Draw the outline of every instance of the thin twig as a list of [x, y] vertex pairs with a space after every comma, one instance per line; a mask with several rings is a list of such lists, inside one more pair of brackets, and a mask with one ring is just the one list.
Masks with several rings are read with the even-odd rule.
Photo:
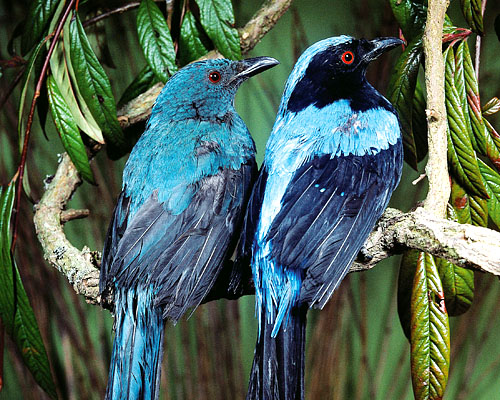
[[[479, 72], [480, 62], [481, 44], [482, 40], [481, 35], [477, 35], [476, 39], [475, 48], [475, 66], [476, 78], [479, 82]], [[487, 0], [482, 0], [481, 13], [481, 14], [484, 18], [484, 14], [486, 6]]]
[[[83, 27], [85, 28], [89, 26], [97, 23], [116, 14], [120, 14], [133, 9], [138, 8], [141, 2], [131, 2], [122, 6], [102, 13], [94, 17], [88, 19], [82, 23]], [[162, 2], [165, 0], [153, 0], [156, 2]]]
[[19, 176], [16, 185], [16, 196], [13, 211], [12, 222], [13, 230], [11, 248], [11, 252], [14, 253], [15, 246], [17, 238], [19, 209], [21, 200], [22, 187], [27, 156], [29, 141], [36, 103], [41, 92], [42, 85], [45, 79], [50, 59], [64, 24], [67, 18], [75, 0], [71, 0], [56, 28], [54, 36], [50, 46], [45, 60], [41, 70], [32, 101], [27, 123], [21, 156], [20, 164], [18, 168]]

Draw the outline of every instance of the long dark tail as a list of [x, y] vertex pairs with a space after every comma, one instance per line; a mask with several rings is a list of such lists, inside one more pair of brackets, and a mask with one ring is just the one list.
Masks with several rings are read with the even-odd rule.
[[127, 291], [118, 291], [115, 296], [115, 328], [116, 332], [114, 341], [106, 395], [105, 400], [140, 400], [158, 399], [163, 349], [164, 322], [162, 316], [162, 310], [154, 307], [152, 291], [131, 290]]
[[270, 336], [274, 326], [265, 322], [264, 310], [261, 317], [262, 325], [256, 346], [246, 400], [304, 400], [304, 374], [306, 317], [307, 307], [293, 308], [285, 328], [281, 327], [276, 337]]

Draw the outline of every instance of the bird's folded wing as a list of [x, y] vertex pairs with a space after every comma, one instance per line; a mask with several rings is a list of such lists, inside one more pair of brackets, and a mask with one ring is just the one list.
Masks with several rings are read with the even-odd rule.
[[317, 156], [300, 168], [289, 183], [282, 201], [282, 208], [273, 221], [267, 239], [271, 241], [271, 255], [279, 265], [302, 270], [303, 280], [300, 301], [307, 303], [311, 306], [323, 307], [326, 302], [345, 275], [350, 265], [361, 248], [370, 230], [386, 206], [395, 185], [393, 151], [382, 151], [374, 155], [332, 157], [329, 155]]
[[[112, 232], [112, 238], [107, 240], [111, 244], [106, 266], [106, 286], [116, 283], [121, 287], [128, 287], [139, 284], [154, 284], [156, 291], [155, 304], [164, 306], [164, 317], [176, 321], [190, 308], [196, 307], [210, 289], [219, 272], [225, 257], [233, 245], [233, 233], [239, 226], [245, 199], [250, 183], [253, 165], [247, 163], [239, 170], [226, 169], [220, 170], [218, 174], [204, 178], [196, 184], [196, 191], [189, 205], [182, 213], [175, 215], [170, 212], [159, 202], [155, 193], [143, 204], [128, 223], [120, 238], [116, 240], [113, 235], [120, 234], [120, 229]], [[122, 213], [119, 202], [113, 219], [118, 219], [117, 213]]]

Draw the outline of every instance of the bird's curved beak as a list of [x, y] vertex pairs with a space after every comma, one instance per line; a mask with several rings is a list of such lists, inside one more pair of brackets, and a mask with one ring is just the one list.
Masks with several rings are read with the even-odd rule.
[[383, 37], [377, 38], [372, 40], [368, 42], [373, 48], [364, 54], [363, 59], [366, 62], [370, 62], [374, 60], [379, 57], [383, 53], [392, 49], [399, 45], [404, 44], [404, 41], [400, 39], [392, 37]]
[[279, 61], [273, 58], [269, 57], [255, 57], [238, 61], [237, 68], [237, 73], [231, 78], [230, 83], [240, 83], [253, 76], [275, 66], [279, 64]]

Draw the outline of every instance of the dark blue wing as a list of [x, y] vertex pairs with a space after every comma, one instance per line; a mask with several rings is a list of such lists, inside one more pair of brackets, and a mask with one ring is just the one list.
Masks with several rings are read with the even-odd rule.
[[[190, 308], [196, 307], [203, 299], [212, 286], [219, 273], [227, 254], [234, 246], [233, 234], [241, 222], [246, 199], [249, 191], [252, 173], [255, 167], [254, 163], [244, 164], [240, 170], [222, 169], [218, 174], [204, 178], [196, 184], [197, 190], [190, 204], [182, 213], [175, 215], [166, 210], [158, 201], [155, 193], [142, 205], [127, 225], [119, 240], [114, 252], [106, 257], [104, 268], [105, 287], [111, 287], [115, 284], [121, 287], [131, 287], [138, 284], [151, 285], [156, 289], [155, 304], [164, 307], [164, 317], [177, 320]], [[107, 242], [113, 244], [117, 242], [114, 230]], [[116, 213], [122, 211], [117, 207], [113, 221], [117, 219]]]
[[303, 279], [300, 302], [323, 307], [344, 276], [376, 222], [387, 205], [391, 195], [399, 180], [402, 164], [401, 143], [395, 145], [374, 155], [333, 157], [327, 155], [316, 157], [299, 169], [289, 184], [282, 201], [283, 206], [274, 220], [267, 237], [272, 243], [272, 257], [279, 265], [302, 270]]

